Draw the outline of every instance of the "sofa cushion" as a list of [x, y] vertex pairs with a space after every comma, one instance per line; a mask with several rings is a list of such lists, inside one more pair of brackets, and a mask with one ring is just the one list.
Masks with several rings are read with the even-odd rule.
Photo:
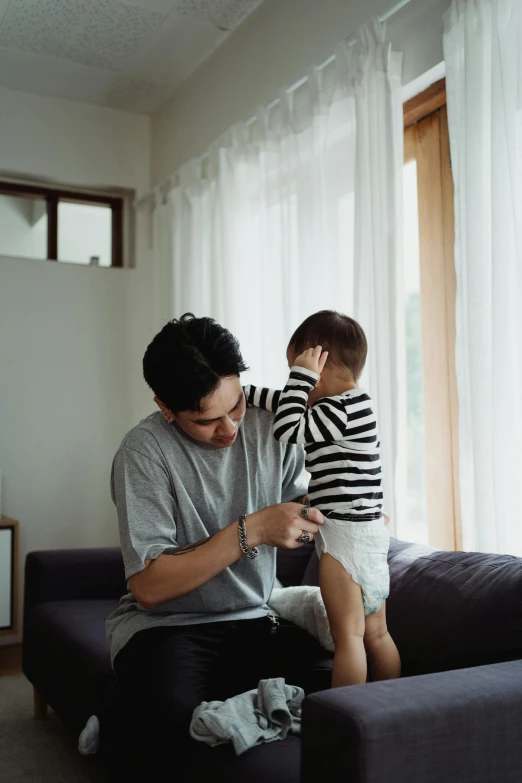
[[[446, 552], [419, 545], [406, 543], [392, 538], [388, 559], [390, 570], [391, 590], [387, 605], [388, 627], [400, 651], [404, 675], [421, 674], [522, 658], [522, 559], [511, 556], [461, 552]], [[302, 584], [318, 584], [318, 559], [314, 552], [305, 570]]]
[[387, 605], [389, 629], [400, 650], [405, 674], [418, 674], [511, 660], [522, 657], [522, 559], [511, 556], [461, 552], [445, 552], [393, 540], [389, 558], [391, 581], [391, 593]]
[[23, 655], [24, 672], [34, 685], [48, 700], [51, 707], [67, 722], [81, 730], [90, 715], [98, 712], [104, 701], [113, 676], [105, 630], [106, 617], [118, 606], [118, 601], [111, 599], [57, 601], [35, 605], [26, 616]]

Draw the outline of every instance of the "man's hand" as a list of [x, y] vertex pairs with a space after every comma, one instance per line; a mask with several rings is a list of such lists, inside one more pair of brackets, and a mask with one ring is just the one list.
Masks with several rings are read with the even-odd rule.
[[292, 502], [279, 504], [267, 507], [246, 517], [246, 524], [248, 543], [250, 547], [266, 544], [273, 547], [298, 548], [303, 545], [299, 538], [303, 532], [308, 532], [311, 541], [324, 521], [324, 515], [317, 509], [308, 506], [308, 519], [304, 519], [301, 514], [304, 505]]
[[295, 358], [294, 364], [316, 373], [320, 376], [326, 363], [328, 355], [327, 351], [322, 352], [322, 346], [319, 345], [314, 348], [309, 348]]

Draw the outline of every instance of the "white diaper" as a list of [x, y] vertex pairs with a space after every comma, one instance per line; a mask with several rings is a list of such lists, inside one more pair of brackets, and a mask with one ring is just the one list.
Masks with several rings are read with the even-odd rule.
[[323, 552], [329, 554], [340, 562], [356, 582], [360, 585], [362, 590], [365, 615], [377, 612], [388, 597], [390, 584], [387, 560], [390, 538], [389, 531], [382, 518], [375, 521], [351, 521], [326, 518], [315, 538], [316, 548], [319, 558]]

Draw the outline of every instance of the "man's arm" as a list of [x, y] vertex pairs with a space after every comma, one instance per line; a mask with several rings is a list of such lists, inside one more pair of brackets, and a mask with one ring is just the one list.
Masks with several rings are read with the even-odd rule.
[[[168, 554], [162, 554], [153, 560], [146, 560], [144, 569], [129, 579], [129, 585], [136, 599], [144, 608], [149, 609], [161, 603], [176, 598], [193, 591], [231, 565], [243, 555], [239, 545], [238, 523], [234, 522], [211, 537]], [[256, 544], [250, 544], [250, 535], [248, 538], [250, 547]]]
[[[136, 599], [144, 608], [149, 609], [193, 591], [231, 565], [243, 555], [239, 545], [238, 522], [235, 521], [208, 539], [168, 554], [160, 554], [156, 559], [145, 561], [145, 568], [130, 578], [129, 584]], [[247, 516], [246, 525], [248, 544], [251, 548], [263, 545], [297, 548], [303, 545], [297, 540], [303, 531], [309, 532], [312, 538], [325, 518], [317, 509], [309, 508], [308, 520], [303, 519], [300, 514], [303, 505], [295, 503], [282, 503], [261, 510]]]
[[[146, 609], [194, 591], [243, 556], [239, 544], [238, 521], [233, 522], [208, 539], [180, 548], [177, 541], [177, 528], [174, 512], [176, 505], [168, 470], [154, 450], [154, 442], [141, 441], [140, 451], [130, 445], [120, 449], [114, 461], [112, 478], [113, 496], [118, 512], [121, 545], [127, 580], [136, 599]], [[302, 546], [297, 540], [304, 529], [313, 536], [324, 519], [318, 510], [310, 510], [308, 522], [299, 516], [303, 505], [294, 503], [281, 503], [247, 515], [246, 526], [248, 544], [252, 548], [263, 544], [291, 548]]]

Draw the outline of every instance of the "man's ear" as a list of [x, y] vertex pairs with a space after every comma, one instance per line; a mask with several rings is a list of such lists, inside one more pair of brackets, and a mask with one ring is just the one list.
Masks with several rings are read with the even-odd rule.
[[168, 423], [172, 423], [174, 419], [174, 414], [170, 410], [167, 405], [160, 400], [159, 397], [155, 396], [154, 400], [158, 406], [162, 413], [165, 419]]

